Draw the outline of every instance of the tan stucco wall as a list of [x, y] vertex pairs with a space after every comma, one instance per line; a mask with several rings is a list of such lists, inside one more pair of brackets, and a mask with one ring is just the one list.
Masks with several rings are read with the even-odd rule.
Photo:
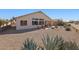
[[[41, 25], [32, 25], [32, 18], [37, 18], [41, 19], [39, 18], [46, 20], [50, 20], [48, 17], [41, 13], [34, 13], [36, 14], [25, 15], [27, 16], [17, 17], [16, 20], [16, 29], [19, 30], [32, 28], [36, 28], [37, 27]], [[23, 20], [27, 20], [27, 26], [20, 26], [20, 21]]]

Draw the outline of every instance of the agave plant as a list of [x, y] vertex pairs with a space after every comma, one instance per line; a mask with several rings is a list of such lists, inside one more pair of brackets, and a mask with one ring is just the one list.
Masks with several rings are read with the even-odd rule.
[[23, 48], [21, 49], [26, 50], [45, 50], [43, 49], [48, 50], [78, 50], [79, 48], [79, 47], [75, 42], [71, 41], [67, 41], [63, 40], [63, 38], [58, 36], [58, 35], [54, 37], [49, 37], [49, 35], [48, 35], [42, 39], [42, 41], [44, 45], [44, 47], [40, 47], [36, 44], [37, 43], [32, 40], [34, 39], [27, 39], [23, 44]]
[[42, 39], [43, 43], [45, 47], [45, 49], [50, 50], [57, 50], [62, 49], [64, 40], [62, 40], [62, 37], [58, 37], [58, 36], [50, 38], [47, 34], [46, 38]]
[[23, 48], [21, 49], [26, 50], [36, 50], [37, 48], [37, 44], [31, 39], [32, 40], [28, 39], [23, 43]]
[[44, 39], [42, 39], [44, 46], [45, 49], [48, 50], [78, 50], [79, 48], [79, 47], [75, 42], [71, 41], [67, 41], [63, 40], [63, 38], [58, 36], [58, 34], [56, 37], [52, 37], [52, 38], [48, 36], [50, 35], [47, 35], [45, 39], [45, 36]]
[[63, 46], [63, 50], [79, 50], [79, 46], [74, 42], [72, 41], [68, 41], [70, 42], [64, 42]]
[[60, 38], [57, 34], [57, 36], [53, 38], [53, 43], [52, 41], [53, 45], [53, 49], [56, 50], [60, 50], [64, 47], [62, 46], [64, 41], [61, 36]]

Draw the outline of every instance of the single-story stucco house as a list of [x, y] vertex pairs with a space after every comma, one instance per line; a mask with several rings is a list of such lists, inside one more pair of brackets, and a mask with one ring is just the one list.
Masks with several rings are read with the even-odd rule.
[[43, 11], [37, 11], [39, 12], [34, 12], [26, 15], [15, 17], [16, 23], [16, 30], [30, 29], [33, 28], [40, 28], [46, 26], [51, 26], [53, 24], [53, 20], [42, 12]]

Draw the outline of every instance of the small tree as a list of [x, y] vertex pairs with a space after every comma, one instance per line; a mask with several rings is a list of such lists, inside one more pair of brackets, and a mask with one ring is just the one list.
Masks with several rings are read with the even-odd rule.
[[55, 23], [56, 26], [64, 26], [65, 24], [66, 23], [61, 20], [57, 20]]
[[6, 20], [4, 20], [0, 19], [0, 26], [6, 23]]

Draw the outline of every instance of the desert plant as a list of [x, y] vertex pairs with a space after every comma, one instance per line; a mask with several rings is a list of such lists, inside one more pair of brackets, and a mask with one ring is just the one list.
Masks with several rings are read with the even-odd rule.
[[25, 50], [41, 50], [39, 49], [43, 50], [45, 49], [46, 50], [78, 50], [79, 48], [79, 47], [75, 42], [71, 41], [67, 41], [63, 40], [63, 38], [58, 36], [58, 35], [54, 37], [49, 37], [49, 35], [48, 35], [42, 39], [42, 41], [44, 45], [44, 47], [40, 47], [31, 39], [32, 40], [28, 39], [26, 39], [28, 40], [24, 42], [23, 45], [22, 49]]
[[37, 44], [31, 39], [32, 40], [28, 39], [23, 43], [22, 51], [23, 50], [36, 50], [37, 48]]
[[50, 50], [57, 50], [62, 49], [63, 41], [65, 40], [62, 40], [62, 37], [58, 37], [58, 36], [50, 38], [47, 34], [46, 38], [42, 39], [43, 43], [45, 47], [45, 49]]
[[69, 41], [65, 41], [63, 45], [63, 50], [78, 50], [79, 48], [79, 47], [75, 42], [71, 41], [67, 42]]
[[55, 26], [64, 26], [65, 25], [65, 21], [64, 23], [63, 21], [59, 19], [59, 21], [58, 19], [55, 23]]
[[71, 31], [72, 30], [68, 27], [64, 29], [67, 31]]
[[67, 24], [67, 26], [71, 26], [71, 24]]
[[42, 39], [43, 42], [46, 50], [78, 50], [79, 48], [79, 47], [75, 42], [71, 41], [67, 41], [63, 40], [63, 38], [58, 36], [58, 35], [55, 37], [50, 38], [47, 34], [46, 38]]
[[0, 19], [0, 26], [6, 23], [7, 21], [3, 19]]

